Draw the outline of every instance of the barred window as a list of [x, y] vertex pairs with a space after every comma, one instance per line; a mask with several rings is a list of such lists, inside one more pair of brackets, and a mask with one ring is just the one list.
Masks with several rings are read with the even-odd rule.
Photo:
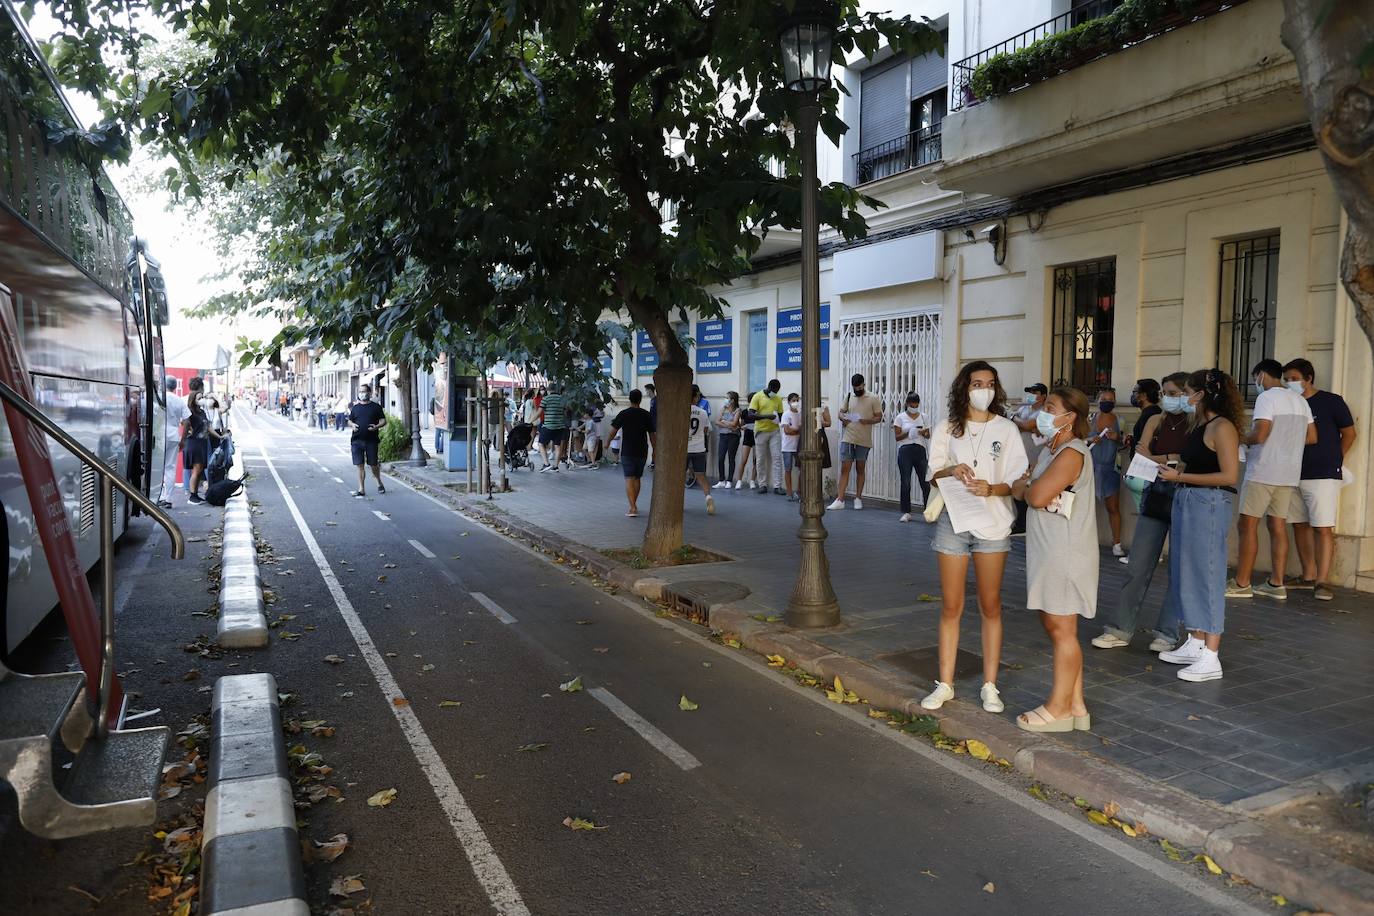
[[1223, 242], [1220, 255], [1217, 365], [1226, 369], [1246, 393], [1248, 401], [1253, 401], [1254, 393], [1243, 382], [1260, 359], [1273, 357], [1275, 350], [1275, 324], [1278, 291], [1279, 232]]
[[1115, 291], [1115, 259], [1109, 258], [1055, 268], [1050, 371], [1053, 386], [1067, 385], [1080, 389], [1092, 399], [1102, 389], [1111, 385]]

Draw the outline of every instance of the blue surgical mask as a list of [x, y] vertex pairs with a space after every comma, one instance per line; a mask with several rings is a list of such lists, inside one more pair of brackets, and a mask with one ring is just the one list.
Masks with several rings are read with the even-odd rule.
[[919, 407], [916, 405], [908, 405], [906, 408], [906, 412], [910, 415], [914, 417], [919, 413]]
[[1037, 413], [1036, 418], [1037, 430], [1043, 437], [1050, 437], [1057, 433], [1059, 428], [1056, 423], [1058, 416], [1042, 410]]
[[1301, 381], [1290, 380], [1285, 382], [1285, 386], [1290, 390], [1299, 395], [1303, 395], [1305, 391], [1305, 384]]
[[1187, 412], [1187, 398], [1181, 395], [1177, 396], [1164, 395], [1162, 399], [1162, 406], [1164, 411], [1175, 415]]
[[1196, 413], [1197, 405], [1193, 403], [1190, 399], [1186, 398], [1185, 399], [1184, 413], [1191, 415]]

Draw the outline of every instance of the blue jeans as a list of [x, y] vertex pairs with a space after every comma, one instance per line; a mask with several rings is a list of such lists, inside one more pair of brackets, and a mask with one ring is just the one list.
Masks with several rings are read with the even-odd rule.
[[[1130, 640], [1139, 626], [1140, 612], [1158, 565], [1170, 527], [1169, 523], [1142, 514], [1138, 516], [1129, 554], [1128, 581], [1119, 596], [1114, 609], [1105, 617], [1105, 629], [1123, 639]], [[1152, 630], [1158, 636], [1177, 641], [1180, 618], [1176, 605], [1173, 601], [1173, 591], [1169, 588]]]
[[1218, 488], [1180, 487], [1174, 498], [1171, 523], [1172, 541], [1169, 559], [1170, 586], [1167, 602], [1180, 609], [1186, 628], [1210, 634], [1220, 634], [1224, 631], [1227, 570], [1227, 539], [1231, 525], [1234, 494]]
[[435, 427], [434, 432], [434, 436], [435, 450], [436, 454], [442, 454], [444, 450], [444, 444], [445, 430], [439, 427]]
[[911, 497], [911, 478], [914, 470], [922, 493], [923, 503], [927, 502], [929, 498], [930, 485], [927, 479], [927, 450], [919, 444], [902, 444], [897, 453], [900, 479], [900, 503], [902, 513], [908, 514], [912, 512]]

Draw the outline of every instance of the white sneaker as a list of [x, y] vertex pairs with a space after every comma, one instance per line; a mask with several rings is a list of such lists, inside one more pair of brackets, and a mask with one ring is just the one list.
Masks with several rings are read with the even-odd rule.
[[706, 498], [706, 508], [709, 515], [714, 515], [715, 511], [715, 505], [713, 497], [709, 495]]
[[935, 690], [921, 700], [922, 709], [937, 710], [947, 701], [954, 697], [954, 692], [952, 686], [946, 683], [937, 681]]
[[1162, 637], [1157, 636], [1151, 642], [1149, 646], [1149, 651], [1157, 653], [1171, 651], [1175, 645], [1175, 641]]
[[911, 518], [911, 513], [903, 513], [899, 518], [899, 522], [905, 523], [910, 522]]
[[857, 497], [853, 500], [853, 504], [852, 506], [853, 510], [862, 510], [863, 506], [861, 500]]
[[1178, 678], [1188, 681], [1198, 682], [1221, 679], [1223, 675], [1218, 653], [1204, 647], [1198, 660], [1178, 672]]
[[1206, 647], [1204, 641], [1190, 634], [1183, 644], [1176, 649], [1160, 653], [1159, 659], [1165, 663], [1180, 665], [1191, 665], [1200, 659]]
[[720, 489], [725, 488], [731, 486], [728, 482], [722, 480], [713, 485], [712, 489]]
[[739, 490], [743, 487], [743, 482], [744, 481], [740, 480], [735, 481], [733, 489], [735, 490]]
[[827, 510], [841, 510], [845, 508], [843, 497], [840, 498], [836, 498], [832, 503], [827, 506]]
[[1112, 552], [1115, 557], [1126, 557], [1126, 552], [1120, 543], [1115, 543], [1112, 548]]
[[[1129, 640], [1124, 639], [1108, 630], [1104, 630], [1102, 634], [1092, 639], [1090, 644], [1099, 649], [1105, 649], [1120, 648], [1129, 646]], [[1173, 648], [1172, 644], [1164, 648], [1168, 650]]]
[[1004, 704], [1000, 697], [1000, 693], [995, 685], [991, 683], [985, 682], [980, 691], [983, 710], [992, 713], [1000, 713], [1004, 711]]
[[757, 482], [753, 480], [749, 480], [749, 489], [753, 490], [757, 488]]
[[1123, 556], [1118, 559], [1119, 564], [1128, 565], [1129, 563], [1129, 557]]

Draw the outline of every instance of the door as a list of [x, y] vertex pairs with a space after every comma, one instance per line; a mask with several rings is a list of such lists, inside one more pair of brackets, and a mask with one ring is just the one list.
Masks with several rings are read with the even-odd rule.
[[[928, 423], [933, 424], [943, 418], [944, 392], [940, 377], [941, 332], [939, 310], [929, 310], [900, 315], [846, 320], [842, 323], [840, 345], [842, 371], [834, 376], [843, 387], [836, 393], [832, 413], [838, 413], [842, 407], [850, 376], [856, 373], [864, 375], [868, 391], [880, 399], [885, 420], [874, 431], [874, 446], [866, 465], [865, 498], [896, 502], [899, 497], [899, 478], [896, 457], [896, 444], [891, 422], [904, 407], [906, 395], [913, 391], [920, 395], [922, 411]], [[913, 481], [913, 490], [919, 502], [919, 490]]]
[[747, 404], [749, 398], [764, 387], [767, 381], [768, 333], [768, 313], [765, 311], [747, 312], [747, 391], [743, 393], [742, 401]]

